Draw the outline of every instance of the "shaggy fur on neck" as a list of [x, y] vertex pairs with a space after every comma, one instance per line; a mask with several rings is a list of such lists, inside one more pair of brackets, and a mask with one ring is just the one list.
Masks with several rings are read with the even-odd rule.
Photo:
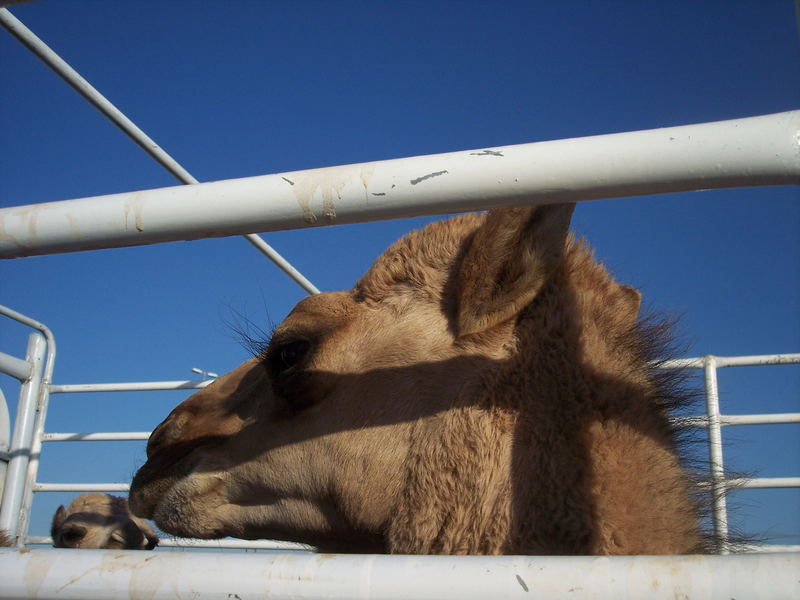
[[[713, 545], [699, 526], [699, 507], [695, 499], [696, 484], [682, 460], [686, 447], [668, 417], [689, 398], [679, 377], [653, 369], [652, 361], [664, 358], [670, 341], [668, 321], [639, 317], [640, 293], [615, 281], [582, 240], [569, 239], [560, 264], [536, 298], [512, 323], [503, 325], [513, 349], [505, 360], [496, 361], [462, 384], [455, 408], [432, 421], [417, 424], [405, 489], [387, 533], [390, 552], [465, 554], [587, 554], [690, 553], [710, 550]], [[404, 237], [383, 254], [355, 287], [357, 299], [379, 303], [402, 289], [452, 312], [460, 257], [485, 216], [473, 214], [434, 224]]]

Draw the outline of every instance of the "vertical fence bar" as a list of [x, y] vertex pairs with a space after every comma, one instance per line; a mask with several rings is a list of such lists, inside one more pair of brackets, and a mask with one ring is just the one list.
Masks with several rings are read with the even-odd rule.
[[2, 499], [6, 476], [9, 457], [8, 451], [11, 439], [10, 432], [10, 421], [7, 404], [2, 390], [0, 390], [0, 500]]
[[40, 387], [36, 415], [31, 442], [30, 455], [25, 475], [25, 481], [19, 515], [18, 534], [21, 542], [27, 538], [33, 501], [34, 489], [41, 457], [42, 442], [49, 403], [49, 388], [50, 380], [45, 376]]
[[708, 420], [709, 451], [711, 480], [711, 489], [713, 496], [713, 521], [716, 534], [721, 543], [720, 550], [721, 554], [727, 554], [728, 531], [726, 497], [726, 489], [722, 445], [716, 358], [710, 355], [704, 358], [704, 370], [706, 405]]
[[5, 529], [14, 540], [19, 534], [20, 513], [25, 492], [24, 488], [37, 416], [45, 357], [46, 343], [44, 336], [34, 331], [29, 337], [26, 360], [33, 365], [31, 377], [22, 383], [12, 439], [9, 451], [10, 456], [0, 512], [0, 529]]

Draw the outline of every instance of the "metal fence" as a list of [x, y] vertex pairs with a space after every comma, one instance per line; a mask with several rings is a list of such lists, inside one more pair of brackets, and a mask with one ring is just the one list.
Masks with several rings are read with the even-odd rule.
[[[0, 258], [144, 244], [227, 235], [244, 235], [310, 293], [318, 290], [253, 233], [257, 232], [451, 212], [527, 203], [546, 203], [739, 186], [800, 184], [800, 156], [797, 151], [800, 110], [731, 121], [460, 152], [200, 184], [5, 9], [0, 9], [0, 23], [181, 181], [194, 186], [190, 193], [174, 188], [90, 198], [0, 210]], [[254, 556], [195, 553], [146, 553], [25, 549], [0, 551], [0, 597], [77, 598], [179, 597], [340, 598], [506, 598], [534, 592], [550, 598], [651, 597], [798, 597], [800, 554], [791, 552], [705, 557], [459, 557], [345, 556], [287, 553]], [[197, 388], [205, 384], [188, 381], [71, 385], [52, 384], [56, 340], [46, 326], [5, 307], [1, 313], [33, 328], [25, 358], [0, 353], [0, 370], [21, 381], [20, 399], [9, 448], [0, 458], [8, 464], [0, 521], [22, 544], [49, 541], [26, 535], [34, 493], [53, 491], [126, 491], [127, 484], [55, 484], [37, 481], [41, 444], [55, 441], [144, 440], [149, 432], [69, 433], [45, 431], [49, 394]], [[731, 487], [799, 487], [800, 477], [726, 480], [723, 473], [722, 428], [751, 423], [800, 423], [799, 414], [729, 415], [720, 412], [717, 384], [717, 368], [750, 365], [799, 363], [800, 354], [750, 357], [708, 357], [673, 361], [665, 367], [704, 370], [708, 414], [687, 419], [686, 425], [708, 427], [713, 492], [717, 498], [713, 524], [724, 538], [728, 524], [723, 491]], [[214, 201], [221, 193], [231, 200], [223, 206]], [[798, 549], [772, 546], [769, 551]], [[223, 563], [226, 577], [216, 575]], [[190, 202], [193, 218], [185, 217]]]

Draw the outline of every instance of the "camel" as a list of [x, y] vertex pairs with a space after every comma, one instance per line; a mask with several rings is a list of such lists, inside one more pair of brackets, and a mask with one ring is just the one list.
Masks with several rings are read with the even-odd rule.
[[681, 436], [668, 417], [682, 395], [680, 387], [651, 367], [665, 346], [666, 325], [640, 318], [640, 292], [616, 282], [587, 246], [568, 232], [574, 204], [497, 209], [436, 222], [405, 236], [385, 251], [350, 291], [317, 294], [301, 300], [254, 357], [178, 405], [154, 431], [147, 446], [147, 460], [132, 480], [131, 510], [176, 535], [201, 538], [272, 538], [307, 543], [325, 551], [373, 553], [573, 555], [682, 554], [709, 551], [708, 538], [699, 524], [696, 482], [682, 458]]
[[151, 550], [158, 544], [159, 538], [151, 526], [141, 519], [130, 514], [127, 499], [106, 494], [85, 493], [75, 498], [65, 510], [63, 505], [58, 508], [53, 518], [51, 532], [54, 548], [77, 548]]

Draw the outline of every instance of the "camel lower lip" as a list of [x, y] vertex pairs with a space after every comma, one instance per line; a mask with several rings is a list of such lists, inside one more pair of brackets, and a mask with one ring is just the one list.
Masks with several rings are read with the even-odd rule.
[[[153, 468], [153, 460], [149, 460], [139, 470], [134, 477], [129, 492], [129, 505], [133, 513], [144, 518], [152, 519], [157, 507], [175, 483], [179, 476], [173, 469], [166, 469]], [[159, 472], [164, 473], [161, 477]]]
[[129, 504], [131, 511], [136, 515], [143, 518], [151, 519], [154, 511], [155, 505], [154, 503], [147, 502], [140, 490], [132, 484], [129, 494]]

